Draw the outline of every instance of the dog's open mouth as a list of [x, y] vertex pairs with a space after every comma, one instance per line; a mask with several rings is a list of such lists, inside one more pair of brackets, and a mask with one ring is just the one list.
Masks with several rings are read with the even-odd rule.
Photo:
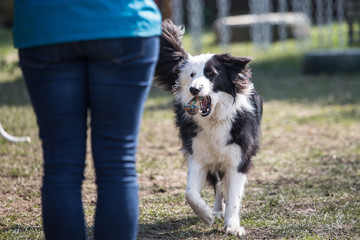
[[[193, 98], [184, 106], [184, 110], [189, 114], [191, 115], [195, 115], [199, 112], [200, 112], [202, 117], [204, 117], [208, 116], [211, 112], [211, 97], [207, 95], [208, 96], [197, 96]], [[197, 105], [199, 102], [199, 108]]]
[[201, 116], [206, 117], [204, 116], [208, 116], [211, 112], [211, 97], [207, 95], [208, 96], [202, 97], [202, 99], [200, 101], [200, 108]]

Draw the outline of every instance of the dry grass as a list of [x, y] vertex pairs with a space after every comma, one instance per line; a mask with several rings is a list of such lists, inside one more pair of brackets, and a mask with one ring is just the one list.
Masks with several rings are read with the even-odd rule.
[[[360, 213], [360, 133], [360, 76], [354, 74], [305, 76], [301, 74], [301, 53], [277, 53], [275, 54], [260, 54], [252, 64], [255, 85], [265, 101], [264, 108], [262, 152], [254, 159], [255, 165], [250, 174], [243, 205], [241, 224], [248, 230], [244, 239], [360, 239], [360, 224], [358, 220]], [[138, 168], [140, 188], [140, 198], [139, 239], [236, 239], [233, 237], [224, 235], [223, 222], [218, 220], [210, 227], [203, 225], [185, 202], [184, 195], [186, 180], [186, 163], [179, 151], [180, 144], [174, 124], [170, 96], [154, 88], [148, 101], [141, 130], [138, 154]], [[42, 239], [40, 200], [40, 189], [42, 171], [41, 148], [35, 120], [20, 72], [17, 67], [8, 32], [1, 32], [0, 49], [0, 121], [9, 132], [16, 135], [29, 135], [33, 140], [30, 144], [12, 144], [0, 139], [0, 239]], [[87, 158], [86, 179], [83, 186], [85, 210], [90, 238], [96, 199], [90, 151]], [[248, 50], [241, 52], [243, 48], [239, 45], [233, 45], [232, 49], [235, 55], [250, 55]], [[213, 198], [211, 188], [204, 190], [204, 197], [211, 205]], [[208, 41], [206, 48], [210, 50], [219, 51]]]

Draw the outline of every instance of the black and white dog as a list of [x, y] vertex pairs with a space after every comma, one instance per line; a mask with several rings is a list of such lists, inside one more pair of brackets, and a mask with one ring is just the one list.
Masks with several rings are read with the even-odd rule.
[[[183, 28], [175, 26], [170, 20], [164, 20], [162, 27], [162, 33], [160, 45], [160, 55], [155, 74], [154, 82], [163, 89], [173, 93], [176, 117], [176, 124], [179, 129], [183, 152], [187, 159], [188, 165], [188, 175], [186, 193], [186, 199], [198, 217], [208, 224], [212, 224], [215, 217], [224, 217], [226, 232], [237, 236], [244, 235], [245, 231], [240, 225], [239, 211], [246, 181], [246, 174], [251, 166], [251, 159], [259, 149], [261, 134], [260, 124], [262, 116], [262, 101], [250, 80], [251, 74], [247, 64], [252, 60], [246, 57], [237, 58], [226, 54], [204, 54], [193, 56], [187, 53], [181, 45], [182, 37], [184, 32]], [[207, 181], [215, 187], [215, 201], [213, 211], [201, 197], [200, 193]], [[193, 100], [198, 98], [199, 110], [200, 114], [190, 115], [183, 107]]]

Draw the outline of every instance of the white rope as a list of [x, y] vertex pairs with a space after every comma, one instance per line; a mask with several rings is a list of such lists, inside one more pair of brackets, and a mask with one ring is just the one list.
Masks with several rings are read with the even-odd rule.
[[30, 137], [26, 136], [28, 137], [16, 137], [9, 134], [5, 131], [0, 122], [0, 136], [7, 140], [7, 141], [14, 142], [29, 142], [31, 141]]

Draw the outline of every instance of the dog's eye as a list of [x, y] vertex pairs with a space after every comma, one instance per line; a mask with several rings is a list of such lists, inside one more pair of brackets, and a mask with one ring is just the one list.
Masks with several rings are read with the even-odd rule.
[[195, 75], [196, 74], [192, 72], [190, 75], [190, 76], [192, 79]]

